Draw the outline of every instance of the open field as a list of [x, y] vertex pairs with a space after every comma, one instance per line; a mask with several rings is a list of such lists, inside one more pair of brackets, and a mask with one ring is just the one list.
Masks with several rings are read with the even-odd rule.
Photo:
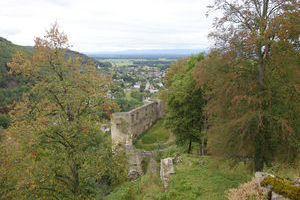
[[118, 58], [114, 59], [98, 59], [98, 61], [103, 62], [109, 62], [111, 63], [113, 67], [119, 67], [124, 66], [135, 65], [136, 63], [140, 63], [136, 65], [138, 65], [140, 64], [149, 62], [154, 63], [169, 63], [175, 61], [175, 59], [166, 59], [166, 58], [154, 60], [152, 59], [125, 59]]

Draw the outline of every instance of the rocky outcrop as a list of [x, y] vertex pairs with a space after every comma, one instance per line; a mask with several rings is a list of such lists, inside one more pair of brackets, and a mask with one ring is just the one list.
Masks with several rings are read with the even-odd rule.
[[165, 189], [169, 188], [168, 187], [168, 184], [170, 179], [170, 175], [175, 173], [173, 163], [173, 158], [164, 158], [166, 159], [161, 159], [160, 174], [161, 179], [163, 183]]
[[[289, 200], [300, 199], [300, 188], [296, 188], [299, 187], [296, 182], [297, 182], [297, 180], [293, 183], [287, 180], [276, 177], [274, 175], [262, 172], [256, 172], [255, 175], [256, 181], [257, 179], [258, 187], [259, 191], [265, 195], [271, 200]], [[278, 190], [278, 186], [280, 186], [281, 190]], [[287, 196], [290, 198], [284, 197], [285, 196]], [[275, 186], [275, 190], [274, 188], [273, 186]], [[281, 195], [280, 194], [283, 194], [284, 196]], [[279, 194], [277, 192], [281, 193]], [[277, 185], [277, 190], [276, 188]]]
[[273, 175], [268, 173], [262, 172], [256, 172], [255, 175], [255, 177], [259, 185], [260, 188], [262, 186], [260, 185], [262, 181], [266, 178], [270, 176], [271, 177], [276, 177]]
[[181, 155], [177, 152], [176, 154], [175, 152], [174, 160], [173, 158], [174, 164], [182, 163], [182, 159]]

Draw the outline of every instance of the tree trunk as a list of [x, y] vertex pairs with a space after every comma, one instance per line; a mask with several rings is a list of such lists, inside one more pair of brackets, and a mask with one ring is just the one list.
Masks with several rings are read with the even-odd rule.
[[255, 171], [263, 171], [264, 162], [263, 155], [262, 156], [261, 152], [257, 151], [256, 153], [255, 151], [254, 162], [254, 167]]
[[74, 164], [70, 166], [71, 171], [73, 179], [73, 194], [75, 197], [80, 195], [79, 186], [79, 175], [78, 171], [80, 167], [79, 164]]
[[207, 139], [204, 139], [203, 146], [204, 155], [208, 154], [207, 153]]
[[204, 155], [203, 152], [204, 154], [203, 149], [203, 148], [201, 136], [200, 134], [199, 139], [199, 154], [200, 156]]
[[190, 135], [189, 140], [188, 153], [191, 153], [192, 147], [192, 139]]
[[259, 131], [257, 134], [254, 139], [254, 149], [254, 167], [255, 171], [262, 171], [264, 166], [264, 150], [263, 152], [264, 144], [264, 132], [261, 127]]
[[202, 148], [203, 154], [201, 155], [206, 155], [206, 146], [207, 142], [205, 138], [205, 137], [207, 134], [207, 126], [208, 128], [207, 121], [207, 116], [205, 113], [204, 120], [204, 133], [203, 144]]
[[199, 155], [202, 156], [203, 154], [203, 145], [202, 141], [203, 143], [201, 132], [202, 128], [202, 124], [201, 123], [198, 130], [199, 132], [199, 136], [198, 140], [199, 144]]
[[259, 90], [262, 91], [264, 87], [263, 88], [264, 83], [264, 79], [265, 79], [264, 75], [265, 69], [265, 64], [263, 60], [263, 59], [262, 57], [259, 61], [259, 75], [258, 79], [259, 83]]
[[[263, 149], [264, 141], [263, 143], [264, 137], [264, 132], [263, 125], [259, 125], [261, 126], [256, 134], [257, 134], [254, 139], [254, 146], [255, 150], [254, 155], [254, 167], [255, 171], [262, 171], [264, 166], [264, 160]], [[261, 101], [264, 101], [263, 98], [264, 83], [265, 75], [264, 76], [265, 70], [265, 63], [263, 55], [262, 47], [261, 42], [258, 47], [259, 49], [258, 48], [259, 53], [258, 54], [259, 58], [258, 63], [258, 84], [259, 82], [258, 91], [258, 96]], [[263, 108], [264, 103], [262, 103], [261, 111], [262, 110], [264, 110], [264, 106]], [[262, 122], [263, 124], [263, 119]]]

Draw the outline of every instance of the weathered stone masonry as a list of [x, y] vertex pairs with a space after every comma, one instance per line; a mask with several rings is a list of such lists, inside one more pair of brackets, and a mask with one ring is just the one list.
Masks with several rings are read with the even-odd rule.
[[147, 101], [146, 100], [144, 105], [128, 112], [121, 112], [112, 114], [111, 127], [112, 141], [116, 144], [132, 145], [132, 141], [139, 135], [145, 131], [152, 126], [155, 121], [163, 116], [163, 105], [161, 100], [151, 100]]
[[126, 152], [128, 156], [129, 167], [128, 172], [128, 178], [132, 180], [138, 177], [143, 174], [141, 164], [143, 159], [147, 158], [154, 159], [154, 152], [147, 151], [136, 149], [133, 145], [133, 140], [139, 135], [151, 127], [153, 123], [164, 115], [163, 109], [163, 105], [161, 100], [151, 100], [147, 101], [144, 101], [144, 105], [128, 112], [112, 113], [111, 128], [112, 142], [115, 144], [124, 145]]

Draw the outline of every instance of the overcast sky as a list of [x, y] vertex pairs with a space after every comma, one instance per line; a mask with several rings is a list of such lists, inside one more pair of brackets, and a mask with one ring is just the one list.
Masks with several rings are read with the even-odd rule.
[[0, 0], [0, 36], [6, 38], [14, 43], [22, 45], [33, 45], [34, 37], [43, 35], [53, 22], [57, 21], [60, 27], [68, 36], [70, 42], [73, 46], [72, 49], [83, 52], [115, 51], [133, 49], [189, 49], [208, 48], [212, 42], [207, 39], [207, 34], [211, 31], [212, 17], [206, 18], [205, 14], [207, 9], [207, 5], [211, 4], [214, 0]]

